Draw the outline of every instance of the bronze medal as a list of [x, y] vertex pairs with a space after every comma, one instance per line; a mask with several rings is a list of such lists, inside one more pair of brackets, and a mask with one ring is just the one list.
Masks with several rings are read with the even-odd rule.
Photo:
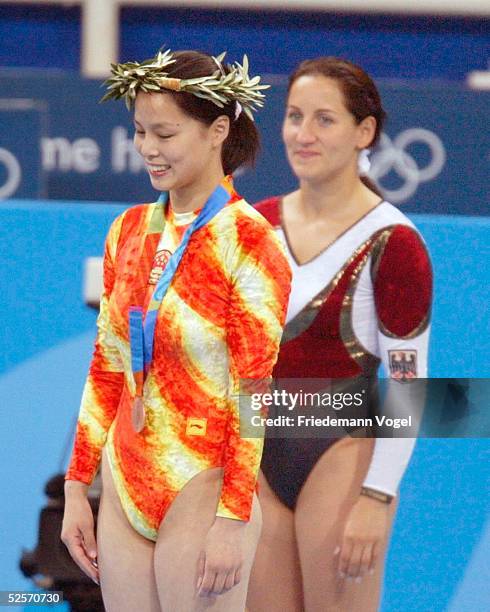
[[134, 431], [138, 433], [142, 430], [145, 424], [145, 411], [143, 399], [141, 396], [136, 396], [133, 403], [132, 410], [131, 419]]

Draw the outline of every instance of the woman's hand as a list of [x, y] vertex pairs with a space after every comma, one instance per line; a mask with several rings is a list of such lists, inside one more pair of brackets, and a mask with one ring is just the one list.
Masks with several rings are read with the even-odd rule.
[[92, 579], [95, 583], [99, 585], [99, 576], [97, 566], [97, 552], [94, 531], [94, 522], [92, 510], [87, 498], [87, 485], [74, 481], [65, 481], [65, 507], [61, 535], [61, 539], [68, 549], [71, 556], [84, 573]]
[[243, 559], [243, 544], [244, 530], [247, 524], [246, 522], [221, 517], [217, 517], [207, 535], [204, 548], [200, 555], [197, 588], [199, 596], [219, 595], [228, 591], [234, 586], [240, 582]]
[[338, 555], [338, 571], [341, 578], [354, 579], [359, 582], [368, 573], [373, 573], [381, 547], [387, 535], [390, 518], [390, 505], [363, 495], [361, 495], [350, 511], [345, 527], [342, 539], [333, 555]]

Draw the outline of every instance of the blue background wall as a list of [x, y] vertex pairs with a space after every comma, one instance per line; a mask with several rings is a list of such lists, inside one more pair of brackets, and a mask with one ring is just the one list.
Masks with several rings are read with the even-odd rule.
[[[164, 43], [174, 48], [200, 48], [215, 54], [227, 48], [229, 61], [240, 59], [245, 51], [249, 54], [254, 73], [287, 75], [302, 59], [322, 54], [341, 55], [359, 63], [378, 80], [389, 118], [385, 133], [393, 140], [409, 128], [426, 128], [442, 140], [447, 160], [436, 179], [418, 185], [413, 195], [404, 200], [391, 200], [410, 211], [488, 215], [490, 200], [490, 133], [481, 127], [488, 122], [490, 92], [469, 92], [462, 83], [470, 70], [485, 69], [490, 55], [490, 31], [488, 18], [450, 18], [306, 12], [152, 8], [122, 8], [120, 15], [120, 59], [145, 59]], [[13, 119], [0, 112], [0, 146], [30, 159], [25, 166], [24, 184], [10, 197], [46, 197], [57, 199], [148, 201], [155, 197], [140, 168], [114, 170], [114, 149], [126, 151], [132, 136], [131, 121], [122, 104], [97, 105], [102, 93], [98, 82], [81, 80], [78, 74], [80, 59], [80, 11], [78, 7], [17, 6], [2, 3], [0, 13], [0, 79], [0, 98], [28, 98], [36, 103], [38, 128], [13, 129]], [[256, 171], [248, 173], [237, 185], [252, 202], [295, 185], [284, 158], [280, 136], [280, 125], [284, 108], [285, 78], [268, 78], [273, 85], [265, 109], [257, 116], [265, 147]], [[90, 139], [97, 149], [98, 161], [96, 169], [82, 172], [66, 163], [46, 167], [44, 156], [42, 176], [34, 177], [34, 169], [39, 167], [40, 143], [44, 137], [67, 139], [70, 147], [75, 141]], [[421, 168], [428, 161], [427, 148], [415, 142], [407, 151]], [[380, 183], [386, 188], [402, 184], [406, 178], [394, 172]], [[5, 169], [0, 162], [0, 188], [4, 181]], [[18, 71], [19, 66], [45, 70]], [[129, 162], [125, 152], [119, 158]], [[116, 138], [112, 129], [120, 127]]]
[[[413, 17], [396, 17], [388, 15], [349, 15], [309, 12], [213, 10], [154, 8], [124, 8], [121, 12], [120, 58], [126, 59], [143, 59], [152, 55], [163, 43], [175, 48], [197, 48], [216, 53], [226, 48], [233, 57], [240, 56], [246, 50], [254, 66], [261, 73], [289, 73], [294, 66], [305, 57], [324, 54], [345, 56], [361, 64], [376, 77], [393, 78], [463, 80], [470, 69], [486, 69], [490, 51], [488, 20], [464, 18]], [[80, 11], [78, 7], [15, 6], [2, 4], [0, 15], [0, 66], [48, 67], [78, 70], [80, 58]]]
[[[123, 209], [123, 205], [39, 202], [10, 202], [0, 206], [0, 243], [2, 311], [0, 370], [0, 426], [3, 433], [0, 448], [0, 474], [3, 487], [0, 523], [3, 527], [0, 562], [0, 589], [28, 589], [31, 585], [16, 570], [22, 547], [35, 546], [38, 513], [45, 501], [41, 490], [49, 477], [64, 467], [64, 448], [78, 410], [79, 399], [90, 356], [96, 313], [82, 304], [82, 274], [84, 258], [102, 253], [104, 236], [112, 219]], [[402, 487], [401, 501], [392, 541], [386, 579], [383, 612], [411, 610], [415, 612], [439, 611], [462, 612], [485, 609], [488, 602], [490, 530], [489, 515], [489, 473], [488, 440], [470, 439], [424, 439], [419, 442]], [[490, 219], [461, 217], [413, 216], [432, 253], [436, 282], [430, 370], [433, 377], [490, 377], [488, 266], [490, 258]]]
[[[6, 148], [22, 162], [24, 181], [11, 197], [32, 197], [42, 147], [42, 174], [39, 181], [39, 195], [44, 193], [51, 199], [154, 201], [156, 197], [132, 143], [133, 130], [132, 119], [121, 101], [98, 104], [102, 93], [99, 82], [60, 72], [0, 70], [0, 90], [7, 106], [29, 98], [35, 106], [22, 114], [38, 112], [38, 131], [33, 129], [33, 117], [14, 121], [13, 116], [22, 112], [2, 108], [0, 99], [0, 148]], [[490, 131], [481, 128], [487, 124], [490, 111], [490, 92], [471, 92], [460, 84], [396, 83], [381, 81], [379, 85], [388, 117], [384, 133], [386, 141], [373, 156], [373, 172], [378, 155], [388, 153], [387, 173], [379, 176], [381, 187], [392, 190], [405, 189], [414, 176], [422, 178], [424, 170], [439, 156], [441, 163], [426, 181], [415, 178], [409, 196], [396, 200], [388, 193], [387, 198], [412, 212], [453, 213], [488, 216], [490, 208]], [[296, 181], [288, 167], [281, 139], [281, 126], [286, 95], [285, 77], [269, 77], [265, 81], [272, 84], [265, 107], [257, 115], [257, 124], [262, 135], [263, 149], [256, 167], [237, 179], [237, 187], [250, 202], [295, 188]], [[0, 162], [0, 189], [3, 184], [4, 165]], [[80, 147], [89, 147], [93, 153], [80, 155]], [[410, 144], [400, 142], [410, 134], [415, 135]], [[50, 142], [51, 154], [46, 151], [47, 136]], [[413, 164], [423, 172], [419, 175], [413, 171]], [[52, 143], [57, 143], [58, 153], [54, 155]], [[405, 155], [412, 164], [406, 170]]]

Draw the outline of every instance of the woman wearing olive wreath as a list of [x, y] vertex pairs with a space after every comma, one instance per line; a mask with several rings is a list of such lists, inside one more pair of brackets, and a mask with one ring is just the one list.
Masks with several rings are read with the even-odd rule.
[[[270, 224], [235, 192], [230, 174], [240, 165], [253, 162], [259, 138], [251, 113], [262, 104], [260, 77], [248, 77], [248, 62], [225, 65], [222, 58], [193, 51], [165, 52], [146, 62], [114, 65], [106, 98], [124, 98], [129, 108], [134, 107], [135, 145], [144, 159], [153, 187], [162, 193], [157, 203], [131, 207], [115, 220], [107, 237], [104, 262], [104, 285], [95, 350], [82, 400], [74, 448], [66, 480], [66, 501], [62, 538], [78, 565], [101, 586], [106, 610], [191, 612], [206, 609], [230, 612], [244, 610], [249, 575], [261, 527], [261, 514], [255, 491], [263, 439], [239, 437], [238, 394], [240, 379], [268, 379], [275, 363], [290, 289], [290, 268]], [[96, 543], [86, 491], [101, 461], [103, 486]]]

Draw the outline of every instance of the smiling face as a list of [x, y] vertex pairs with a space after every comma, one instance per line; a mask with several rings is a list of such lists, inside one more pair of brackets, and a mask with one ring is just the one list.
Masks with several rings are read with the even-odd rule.
[[206, 183], [210, 173], [222, 172], [221, 159], [221, 146], [228, 133], [228, 118], [221, 116], [209, 126], [191, 117], [179, 108], [172, 95], [164, 94], [148, 94], [141, 91], [136, 97], [134, 119], [135, 128], [134, 145], [143, 158], [153, 186], [158, 191], [172, 191], [199, 188], [200, 183]]
[[359, 125], [346, 107], [343, 94], [338, 82], [334, 79], [318, 75], [304, 75], [295, 80], [289, 93], [282, 133], [289, 162], [296, 176], [302, 181], [324, 182], [340, 176], [357, 177], [357, 160], [360, 149], [368, 147], [373, 138], [376, 123], [373, 117], [366, 117]]

